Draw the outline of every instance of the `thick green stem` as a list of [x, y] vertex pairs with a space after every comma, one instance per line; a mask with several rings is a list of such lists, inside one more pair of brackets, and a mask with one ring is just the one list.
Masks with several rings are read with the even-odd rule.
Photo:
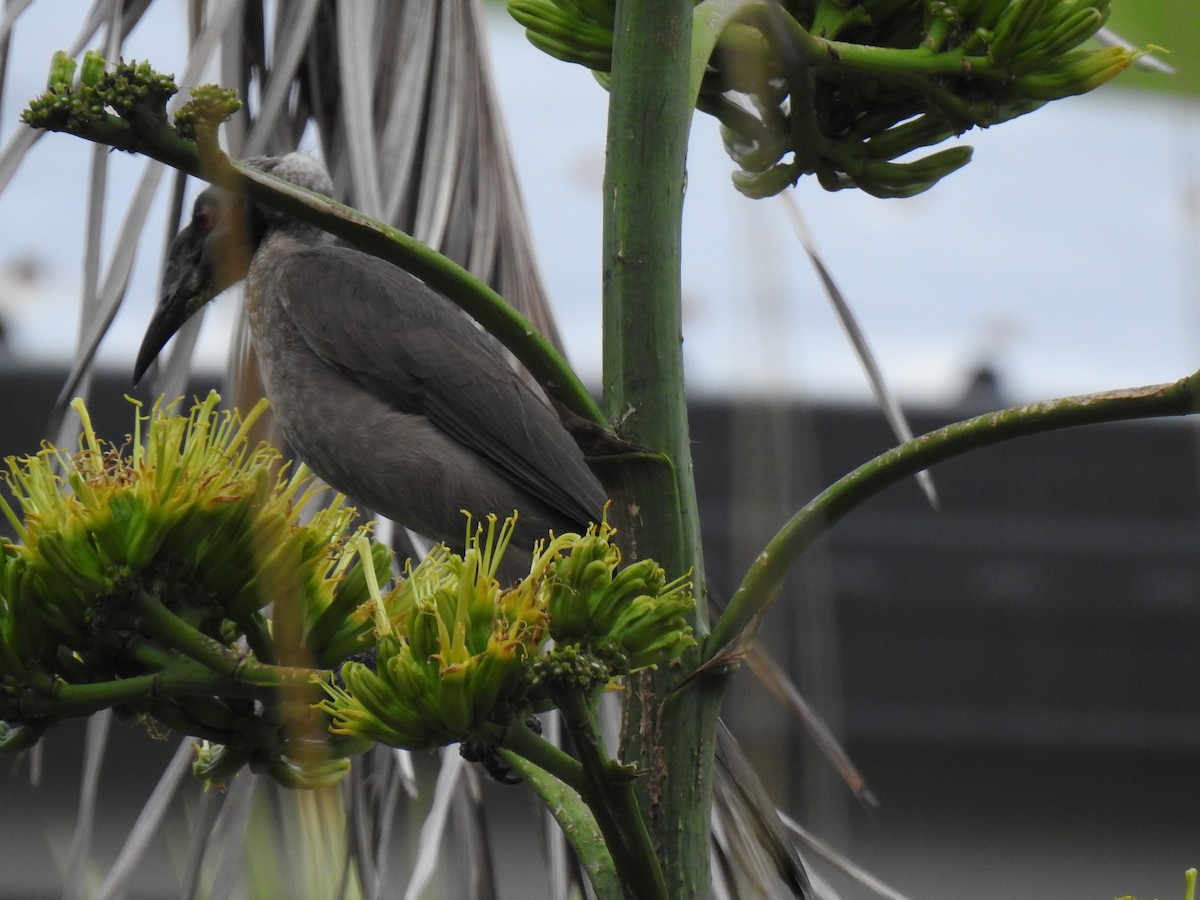
[[89, 119], [78, 117], [54, 128], [102, 144], [142, 154], [283, 211], [352, 243], [355, 247], [412, 272], [469, 313], [514, 354], [548, 393], [577, 415], [604, 426], [605, 422], [598, 406], [563, 357], [536, 329], [495, 291], [460, 266], [397, 229], [320, 195], [314, 194], [226, 158], [224, 154], [179, 137], [163, 118], [139, 116], [136, 124], [107, 114]]
[[676, 480], [679, 505], [658, 503], [658, 495], [632, 497], [622, 521], [635, 530], [640, 555], [654, 557], [670, 571], [683, 571], [697, 564], [698, 533], [683, 381], [680, 306], [681, 223], [688, 130], [692, 108], [688, 91], [691, 1], [673, 0], [651, 4], [621, 1], [617, 6], [604, 193], [604, 410], [626, 440], [664, 453], [674, 467], [645, 467], [642, 490], [667, 492], [655, 482]]
[[522, 722], [515, 722], [506, 730], [501, 746], [539, 767], [576, 791], [580, 790], [583, 778], [581, 764], [558, 747], [536, 734]]
[[665, 900], [669, 896], [663, 872], [634, 790], [635, 771], [610, 758], [604, 746], [594, 705], [576, 691], [563, 691], [555, 698], [581, 761], [581, 782], [577, 788], [591, 810], [604, 837], [626, 897], [642, 900]]
[[131, 596], [131, 604], [137, 615], [136, 624], [138, 628], [167, 646], [213, 671], [225, 675], [231, 675], [243, 661], [242, 656], [227, 646], [204, 634], [176, 614], [159, 599], [147, 590], [139, 590]]
[[[660, 452], [671, 465], [630, 466], [611, 487], [617, 501], [613, 517], [639, 558], [653, 557], [674, 575], [692, 569], [698, 593], [703, 594], [704, 577], [684, 389], [680, 298], [681, 224], [688, 133], [694, 101], [689, 84], [693, 0], [617, 0], [604, 193], [604, 410], [625, 440]], [[661, 858], [669, 896], [704, 897], [709, 891], [709, 847], [712, 768], [720, 690], [697, 689], [680, 693], [665, 707], [662, 701], [696, 659], [685, 659], [681, 670], [665, 670], [630, 679], [621, 757], [646, 770], [634, 786]]]
[[29, 689], [15, 696], [0, 698], [0, 720], [18, 721], [44, 716], [61, 717], [86, 715], [108, 708], [139, 703], [157, 698], [218, 694], [251, 698], [257, 694], [257, 688], [233, 686], [227, 678], [204, 668], [192, 660], [176, 659], [166, 668], [158, 672], [111, 681], [81, 684], [69, 684], [47, 676], [31, 677]]
[[254, 664], [248, 669], [244, 665], [236, 671], [220, 672], [191, 658], [175, 657], [159, 671], [110, 681], [83, 683], [69, 683], [47, 675], [34, 674], [27, 677], [27, 687], [21, 692], [0, 697], [0, 720], [17, 721], [41, 717], [63, 717], [87, 715], [107, 708], [140, 704], [171, 698], [211, 696], [257, 700], [272, 704], [278, 701], [277, 691], [287, 689], [313, 692], [313, 699], [319, 695], [313, 676], [329, 677], [327, 672]]
[[132, 596], [132, 604], [139, 618], [139, 626], [151, 635], [178, 652], [235, 683], [261, 688], [313, 688], [315, 681], [328, 680], [330, 673], [324, 670], [270, 665], [255, 661], [251, 655], [241, 653], [204, 634], [173, 612], [160, 600], [143, 589]]
[[[575, 691], [563, 690], [556, 698], [581, 759], [576, 760], [534, 733], [522, 723], [515, 723], [505, 734], [502, 746], [509, 754], [533, 764], [575, 791], [591, 813], [591, 825], [598, 829], [608, 854], [589, 860], [588, 869], [594, 876], [593, 885], [598, 895], [606, 900], [609, 896], [663, 900], [668, 896], [656, 852], [641, 814], [632, 785], [635, 774], [607, 756], [592, 708], [584, 697]], [[580, 851], [590, 857], [595, 855], [584, 846]], [[545, 795], [548, 789], [541, 787], [539, 793]]]
[[[554, 777], [545, 769], [506, 746], [501, 746], [500, 755], [542, 800], [570, 843], [582, 868], [591, 882], [595, 895], [600, 898], [622, 897], [623, 889], [607, 845], [590, 808], [583, 800], [576, 789], [564, 781]], [[540, 737], [533, 735], [534, 740], [541, 741]]]
[[792, 517], [760, 553], [705, 642], [705, 660], [734, 655], [747, 646], [793, 564], [807, 548], [844, 516], [882, 490], [904, 478], [937, 463], [975, 449], [1032, 434], [1083, 425], [1132, 419], [1192, 414], [1200, 410], [1200, 371], [1175, 383], [1049, 400], [990, 413], [927, 433], [874, 458], [834, 483]]

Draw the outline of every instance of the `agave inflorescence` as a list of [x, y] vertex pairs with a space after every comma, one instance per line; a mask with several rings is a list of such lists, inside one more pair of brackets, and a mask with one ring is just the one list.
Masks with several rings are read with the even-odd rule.
[[47, 81], [47, 92], [32, 101], [22, 115], [22, 121], [33, 127], [70, 132], [87, 129], [90, 137], [129, 151], [149, 151], [153, 140], [181, 145], [215, 133], [217, 127], [243, 106], [235, 91], [205, 84], [191, 90], [191, 99], [177, 110], [172, 121], [168, 121], [167, 103], [179, 90], [172, 76], [156, 72], [146, 61], [119, 61], [107, 72], [105, 58], [96, 51], [87, 51], [75, 79], [76, 61], [63, 51], [54, 53]]
[[[218, 410], [214, 392], [183, 417], [157, 406], [147, 418], [139, 414], [127, 448], [101, 442], [81, 402], [82, 447], [74, 456], [48, 445], [32, 457], [8, 459], [7, 485], [16, 505], [0, 497], [0, 507], [20, 538], [0, 548], [0, 745], [24, 747], [58, 717], [111, 707], [202, 739], [194, 771], [205, 779], [222, 780], [248, 764], [293, 787], [330, 782], [346, 772], [345, 756], [377, 741], [414, 749], [461, 741], [501, 742], [509, 723], [605, 686], [632, 672], [676, 659], [694, 642], [686, 618], [694, 603], [686, 577], [668, 583], [660, 566], [646, 559], [619, 570], [621, 556], [606, 521], [580, 534], [551, 535], [534, 553], [528, 577], [505, 588], [495, 578], [516, 518], [474, 529], [461, 556], [440, 545], [391, 588], [391, 552], [370, 540], [368, 525], [350, 530], [355, 513], [338, 498], [301, 518], [322, 487], [301, 465], [290, 473], [275, 449], [248, 439], [263, 402], [245, 418]], [[344, 687], [331, 685], [329, 669], [358, 654], [340, 667]]]
[[586, 533], [554, 536], [535, 551], [528, 577], [505, 589], [493, 577], [512, 531], [512, 518], [499, 527], [492, 516], [486, 529], [475, 530], [462, 557], [441, 546], [408, 574], [392, 605], [398, 614], [388, 617], [379, 604], [377, 656], [373, 666], [351, 660], [341, 668], [345, 687], [330, 686], [324, 708], [333, 718], [333, 732], [412, 749], [461, 741], [502, 742], [507, 725], [558, 703], [564, 690], [584, 694], [631, 672], [676, 660], [694, 641], [685, 617], [695, 603], [686, 577], [667, 583], [660, 567], [652, 561], [639, 561], [617, 573], [621, 553], [611, 541], [614, 531], [606, 522], [591, 526]]
[[134, 717], [146, 716], [177, 730], [236, 748], [235, 759], [290, 773], [289, 746], [301, 733], [311, 743], [316, 725], [296, 730], [294, 711], [307, 711], [311, 679], [348, 655], [367, 646], [371, 637], [368, 584], [390, 579], [391, 552], [367, 540], [367, 526], [350, 531], [355, 512], [339, 497], [301, 518], [322, 487], [301, 465], [290, 472], [273, 447], [250, 444], [249, 430], [266, 405], [260, 403], [246, 418], [216, 409], [220, 397], [212, 393], [185, 417], [156, 406], [149, 416], [138, 415], [127, 448], [101, 442], [81, 402], [75, 402], [83, 424], [80, 451], [72, 456], [48, 444], [36, 456], [8, 460], [7, 485], [16, 505], [0, 496], [0, 508], [16, 531], [20, 543], [0, 545], [0, 716], [26, 738], [40, 732], [56, 715], [88, 713], [110, 705]]
[[[957, 145], [914, 160], [906, 155], [977, 127], [988, 127], [1036, 109], [1048, 101], [1087, 92], [1115, 77], [1142, 54], [1136, 50], [1082, 46], [1105, 24], [1111, 0], [706, 0], [696, 3], [693, 39], [697, 108], [719, 119], [727, 152], [742, 169], [734, 174], [735, 187], [749, 196], [770, 196], [812, 173], [827, 190], [855, 187], [882, 198], [919, 194], [970, 160], [971, 148]], [[552, 55], [594, 69], [604, 81], [611, 67], [615, 3], [610, 0], [509, 0], [509, 10], [527, 29], [530, 41]]]

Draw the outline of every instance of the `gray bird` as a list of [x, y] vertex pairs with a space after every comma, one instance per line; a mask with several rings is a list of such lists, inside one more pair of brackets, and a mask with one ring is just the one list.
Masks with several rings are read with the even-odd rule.
[[[526, 573], [530, 549], [550, 531], [574, 531], [599, 518], [606, 496], [576, 445], [548, 406], [516, 375], [492, 339], [455, 305], [408, 272], [362, 252], [337, 245], [321, 230], [212, 186], [196, 198], [191, 223], [172, 241], [159, 304], [142, 343], [134, 371], [138, 382], [168, 340], [206, 301], [246, 277], [245, 307], [265, 389], [284, 436], [299, 457], [325, 481], [360, 504], [424, 536], [461, 550], [465, 531], [464, 508], [475, 516], [519, 514], [517, 531], [501, 574], [506, 580]], [[309, 156], [296, 154], [251, 160], [253, 167], [327, 196], [333, 188], [325, 169]]]

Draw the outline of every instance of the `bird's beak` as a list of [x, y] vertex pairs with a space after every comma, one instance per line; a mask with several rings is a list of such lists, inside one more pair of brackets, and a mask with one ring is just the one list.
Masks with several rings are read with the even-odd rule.
[[158, 305], [145, 334], [138, 354], [134, 372], [134, 384], [138, 383], [168, 341], [188, 319], [217, 293], [211, 261], [205, 251], [207, 234], [190, 224], [174, 238], [170, 248]]
[[208, 188], [196, 200], [191, 223], [176, 236], [170, 247], [158, 305], [144, 337], [135, 366], [134, 383], [138, 383], [167, 342], [187, 320], [215, 296], [246, 276], [253, 251], [247, 208], [236, 197], [216, 188]]

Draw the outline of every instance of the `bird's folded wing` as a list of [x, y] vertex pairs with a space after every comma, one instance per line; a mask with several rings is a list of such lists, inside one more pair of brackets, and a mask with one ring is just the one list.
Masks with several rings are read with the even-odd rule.
[[367, 390], [402, 412], [425, 415], [432, 423], [564, 516], [580, 524], [598, 519], [604, 500], [603, 491], [554, 413], [517, 377], [491, 341], [466, 314], [411, 274], [359, 251], [327, 246], [298, 250], [279, 287], [290, 319], [317, 355], [355, 379]]

